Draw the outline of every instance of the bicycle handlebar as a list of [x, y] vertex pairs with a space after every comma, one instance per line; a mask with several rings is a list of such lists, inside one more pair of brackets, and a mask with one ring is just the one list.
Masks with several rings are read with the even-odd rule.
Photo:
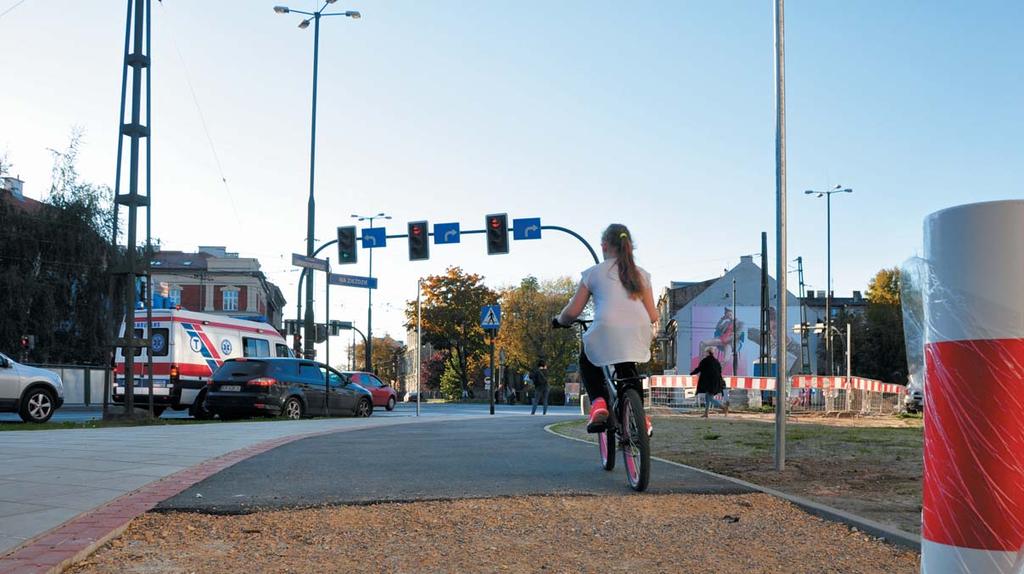
[[594, 321], [590, 320], [576, 319], [567, 325], [563, 325], [558, 319], [558, 315], [552, 318], [551, 325], [553, 329], [565, 328], [567, 329], [572, 327], [578, 324], [585, 329]]

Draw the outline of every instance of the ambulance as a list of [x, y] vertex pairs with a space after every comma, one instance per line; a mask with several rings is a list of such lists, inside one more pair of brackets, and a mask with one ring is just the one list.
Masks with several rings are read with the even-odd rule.
[[[294, 357], [293, 353], [280, 333], [272, 326], [266, 323], [177, 309], [152, 309], [152, 327], [148, 329], [145, 310], [138, 310], [134, 326], [135, 338], [150, 338], [150, 348], [136, 349], [134, 359], [134, 401], [138, 407], [147, 407], [149, 399], [149, 353], [152, 353], [152, 368], [154, 413], [159, 417], [168, 407], [177, 410], [189, 409], [190, 415], [196, 418], [210, 418], [204, 404], [207, 384], [214, 372], [229, 358], [252, 357]], [[115, 382], [112, 395], [114, 403], [123, 403], [125, 398], [125, 361], [123, 349], [119, 348], [115, 357]], [[119, 335], [124, 338], [124, 324]]]

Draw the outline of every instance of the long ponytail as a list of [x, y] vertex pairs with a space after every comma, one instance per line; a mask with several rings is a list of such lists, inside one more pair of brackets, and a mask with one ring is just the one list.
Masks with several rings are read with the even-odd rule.
[[633, 244], [632, 237], [628, 229], [623, 224], [610, 224], [603, 234], [602, 241], [614, 249], [617, 256], [617, 269], [620, 282], [632, 299], [641, 299], [646, 286], [643, 278], [634, 260], [633, 253]]

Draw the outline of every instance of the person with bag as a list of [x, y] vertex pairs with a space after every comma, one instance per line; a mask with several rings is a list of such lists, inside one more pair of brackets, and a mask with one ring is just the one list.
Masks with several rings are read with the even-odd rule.
[[701, 418], [707, 418], [712, 400], [714, 395], [722, 393], [725, 388], [721, 365], [714, 355], [714, 349], [708, 348], [705, 356], [694, 370], [689, 375], [699, 375], [696, 393], [704, 395], [704, 413]]

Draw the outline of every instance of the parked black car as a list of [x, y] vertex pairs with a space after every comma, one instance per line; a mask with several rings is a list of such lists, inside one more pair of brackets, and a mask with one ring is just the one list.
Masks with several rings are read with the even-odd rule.
[[373, 413], [372, 395], [369, 391], [354, 383], [337, 371], [315, 361], [295, 358], [228, 359], [212, 376], [206, 397], [206, 408], [224, 420], [256, 415], [275, 416], [297, 419], [307, 416], [330, 416], [347, 415], [367, 417]]

